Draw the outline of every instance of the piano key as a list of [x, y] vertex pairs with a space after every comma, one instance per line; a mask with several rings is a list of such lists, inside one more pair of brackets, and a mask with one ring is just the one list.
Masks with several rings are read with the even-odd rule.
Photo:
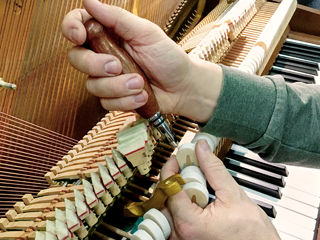
[[305, 54], [309, 56], [311, 56], [315, 58], [319, 58], [320, 57], [319, 50], [316, 50], [311, 48], [307, 48], [305, 47], [292, 44], [287, 44], [285, 43], [282, 48], [282, 49], [291, 50], [289, 51], [294, 51]]
[[[319, 188], [320, 178], [319, 169], [313, 169], [295, 166], [273, 163], [269, 163], [285, 167], [289, 173], [289, 177], [285, 178], [286, 183], [286, 187], [290, 186], [292, 188], [311, 195], [316, 197], [320, 197], [320, 186]], [[262, 159], [259, 155], [242, 146], [235, 144], [233, 144], [231, 148], [233, 150], [238, 154], [250, 158], [254, 160], [258, 160], [266, 162], [266, 161]]]
[[231, 151], [226, 155], [229, 156], [238, 155], [237, 160], [242, 162], [247, 163], [253, 166], [260, 167], [258, 168], [264, 169], [271, 172], [277, 173], [284, 176], [288, 176], [288, 171], [285, 165], [281, 164], [273, 163], [268, 162], [259, 157], [259, 155], [249, 150], [248, 149], [236, 144], [232, 144]]
[[[314, 231], [316, 227], [316, 220], [298, 212], [296, 211], [303, 211], [299, 209], [295, 209], [295, 204], [296, 203], [285, 200], [283, 202], [282, 199], [277, 202], [276, 199], [273, 199], [266, 195], [245, 187], [242, 187], [242, 188], [250, 198], [253, 198], [270, 204], [273, 205], [277, 213], [277, 215], [275, 219], [279, 219], [279, 217], [283, 216], [282, 214], [287, 217], [287, 221], [298, 225], [307, 230]], [[296, 205], [298, 208], [301, 204]], [[287, 206], [285, 205], [288, 204]]]
[[284, 78], [286, 82], [294, 83], [297, 82], [301, 82], [307, 84], [314, 84], [315, 82], [303, 79], [298, 77], [283, 73], [275, 72], [276, 71], [271, 71], [270, 70], [269, 75], [280, 75]]
[[275, 66], [273, 66], [270, 71], [270, 75], [280, 74], [281, 75], [287, 80], [287, 79], [290, 81], [297, 81], [311, 84], [315, 83], [317, 77], [316, 77], [312, 75], [288, 69], [282, 68]]
[[[277, 230], [278, 230], [299, 239], [306, 240], [313, 240], [314, 232], [315, 231], [308, 230], [290, 221], [290, 214], [286, 215], [288, 213], [280, 211], [275, 219], [271, 219], [271, 221]], [[286, 240], [286, 238], [282, 239]]]
[[286, 233], [278, 229], [277, 230], [277, 231], [280, 237], [280, 239], [285, 240], [300, 240], [302, 239], [291, 235], [289, 234], [291, 233]]
[[299, 63], [314, 69], [319, 70], [320, 68], [320, 64], [314, 61], [307, 60], [302, 58], [293, 57], [288, 55], [282, 54], [280, 53], [277, 58], [283, 60], [290, 60], [288, 61]]
[[316, 77], [317, 79], [317, 76], [310, 74], [302, 72], [300, 72], [295, 70], [279, 67], [277, 66], [273, 66], [271, 70], [272, 71], [277, 71], [281, 72], [280, 71], [285, 73], [294, 75], [302, 78], [308, 80], [310, 79], [311, 81], [315, 79]]
[[294, 166], [287, 166], [290, 173], [291, 177], [290, 177], [286, 179], [287, 186], [297, 189], [310, 194], [319, 198], [320, 198], [320, 186], [319, 188], [320, 178], [319, 169], [310, 169], [302, 167]]
[[280, 206], [284, 208], [308, 217], [311, 219], [315, 219], [316, 221], [318, 214], [318, 208], [314, 207], [284, 196], [280, 199], [275, 198], [265, 194], [255, 191], [254, 190], [245, 188], [249, 191], [246, 191], [247, 195], [251, 198], [253, 198], [272, 205], [273, 206]]
[[273, 205], [269, 204], [253, 198], [250, 199], [257, 204], [269, 217], [274, 218], [276, 217], [276, 211]]
[[287, 38], [285, 42], [285, 44], [290, 44], [294, 45], [303, 46], [307, 48], [316, 50], [320, 50], [320, 45], [318, 44], [311, 43], [303, 41], [296, 40], [294, 39]]
[[226, 157], [223, 162], [227, 168], [252, 177], [277, 185], [281, 187], [285, 187], [285, 182], [283, 176], [252, 166], [248, 164], [237, 161], [235, 158], [227, 157]]
[[304, 203], [314, 207], [317, 208], [319, 208], [320, 202], [320, 198], [305, 192], [287, 185], [286, 184], [285, 188], [281, 189], [282, 194], [287, 197]]
[[280, 199], [282, 195], [280, 187], [277, 186], [263, 181], [258, 179], [253, 178], [240, 173], [236, 172], [232, 170], [228, 169], [229, 173], [232, 175], [235, 180], [239, 185], [253, 189], [257, 191], [274, 197]]
[[317, 62], [320, 62], [320, 58], [319, 58], [312, 56], [309, 55], [301, 52], [297, 52], [297, 51], [285, 48], [284, 48], [282, 49], [281, 49], [280, 53], [283, 54], [288, 55], [290, 56], [304, 59]]
[[289, 69], [300, 72], [309, 74], [315, 76], [319, 76], [317, 69], [311, 67], [305, 66], [300, 63], [296, 63], [286, 60], [276, 59], [274, 66], [276, 66], [282, 68]]
[[[256, 199], [251, 198], [251, 200], [257, 204], [269, 217], [274, 218], [276, 217], [276, 211], [274, 207], [270, 204], [260, 201]], [[209, 193], [209, 204], [214, 201], [216, 199], [214, 194], [215, 194], [214, 190], [211, 188], [209, 184], [207, 184], [207, 188]]]

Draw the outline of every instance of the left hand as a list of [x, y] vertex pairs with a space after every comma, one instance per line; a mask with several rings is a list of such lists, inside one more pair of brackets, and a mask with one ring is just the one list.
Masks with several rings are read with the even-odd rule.
[[[163, 211], [170, 223], [172, 231], [170, 239], [186, 239], [209, 240], [229, 240], [233, 239], [242, 240], [267, 240], [280, 239], [279, 235], [265, 213], [254, 203], [248, 197], [227, 171], [221, 160], [216, 157], [210, 150], [209, 146], [205, 140], [199, 140], [196, 146], [196, 155], [201, 169], [205, 175], [208, 182], [215, 191], [216, 200], [203, 209], [191, 201], [185, 192], [182, 191], [168, 199], [167, 206]], [[179, 168], [176, 159], [172, 158], [164, 165], [161, 174], [161, 178], [165, 179], [174, 174], [179, 173]]]

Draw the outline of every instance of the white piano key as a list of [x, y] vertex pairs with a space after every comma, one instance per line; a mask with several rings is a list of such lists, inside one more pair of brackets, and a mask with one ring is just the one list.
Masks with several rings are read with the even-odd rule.
[[[286, 216], [286, 221], [287, 221], [302, 227], [302, 228], [307, 230], [314, 231], [314, 230], [316, 226], [316, 220], [301, 214], [297, 212], [292, 209], [287, 209], [289, 208], [284, 207], [281, 201], [277, 202], [276, 201], [272, 201], [271, 197], [268, 196], [255, 191], [254, 190], [243, 187], [244, 190], [250, 198], [254, 198], [261, 201], [271, 204], [275, 207], [277, 214], [276, 219], [280, 218], [279, 217], [279, 213], [284, 214], [286, 214], [282, 216]], [[294, 210], [299, 210], [300, 212], [299, 208]], [[292, 208], [292, 202], [291, 204], [290, 208], [291, 206]]]
[[283, 196], [280, 200], [262, 193], [259, 193], [259, 197], [261, 197], [261, 199], [256, 199], [262, 201], [263, 201], [270, 204], [274, 206], [280, 206], [282, 207], [298, 213], [304, 215], [308, 217], [316, 220], [318, 215], [318, 208], [299, 202], [293, 199], [287, 198], [289, 197]]
[[288, 166], [289, 176], [285, 179], [286, 181], [287, 186], [291, 186], [293, 188], [303, 191], [320, 198], [320, 170], [318, 169], [311, 169], [302, 167], [294, 166]]
[[[320, 169], [315, 169], [296, 166], [286, 165], [287, 168], [289, 172], [289, 176], [285, 178], [286, 184], [286, 185], [299, 190], [310, 194], [320, 198]], [[233, 144], [231, 148], [232, 149], [237, 152], [247, 157], [254, 159], [262, 159], [259, 155], [253, 152], [246, 148], [236, 144]]]
[[259, 195], [257, 200], [263, 201], [270, 204], [274, 206], [280, 206], [282, 207], [298, 213], [304, 215], [308, 217], [316, 220], [318, 216], [318, 209], [317, 207], [313, 207], [304, 203], [296, 201], [296, 200], [284, 196], [280, 199], [275, 198], [262, 193], [256, 192], [255, 190], [255, 195]]
[[300, 190], [291, 187], [286, 185], [283, 189], [282, 187], [282, 192], [283, 196], [285, 196], [289, 198], [294, 199], [298, 201], [302, 202], [311, 206], [318, 208], [320, 204], [320, 198]]
[[294, 237], [299, 239], [306, 240], [313, 240], [314, 234], [314, 232], [309, 230], [306, 230], [297, 225], [290, 223], [287, 219], [286, 215], [284, 215], [278, 214], [280, 215], [279, 218], [273, 219], [271, 219], [271, 221], [277, 230], [289, 234]]
[[293, 236], [289, 233], [284, 232], [278, 229], [276, 229], [281, 239], [282, 240], [300, 240], [302, 239], [294, 236]]

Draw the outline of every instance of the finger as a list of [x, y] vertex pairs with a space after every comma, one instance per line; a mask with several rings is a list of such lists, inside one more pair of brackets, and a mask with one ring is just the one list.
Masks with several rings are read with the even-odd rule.
[[212, 153], [208, 144], [206, 140], [199, 140], [196, 145], [196, 155], [201, 169], [205, 175], [208, 182], [215, 192], [217, 198], [222, 197], [225, 201], [238, 200], [240, 193], [240, 189], [238, 185], [235, 181], [231, 176], [226, 168], [223, 164], [221, 160]]
[[193, 203], [185, 191], [181, 191], [176, 194], [168, 198], [167, 203], [167, 207], [169, 210], [175, 222], [180, 221], [186, 222], [193, 221], [195, 220], [190, 220], [195, 216], [199, 216], [203, 211], [203, 209], [199, 207], [196, 203]]
[[133, 74], [123, 74], [118, 76], [106, 78], [89, 78], [87, 82], [87, 88], [89, 92], [96, 96], [106, 98], [117, 98], [124, 97], [132, 95], [136, 95], [142, 92], [144, 85], [144, 81], [140, 75], [132, 73]]
[[[191, 216], [195, 216], [191, 213], [198, 213], [202, 211], [203, 210], [194, 203], [193, 204], [187, 194], [183, 191], [180, 192], [168, 198], [167, 205], [172, 215], [173, 219], [177, 220], [181, 219], [181, 220], [185, 221], [186, 218], [190, 218]], [[161, 180], [163, 180], [177, 173], [179, 173], [179, 166], [177, 161], [175, 157], [171, 157], [168, 161], [163, 167], [161, 171]]]
[[[119, 7], [103, 4], [97, 0], [84, 0], [83, 4], [86, 10], [97, 20], [105, 26], [112, 29], [118, 35], [124, 40], [129, 41], [133, 39], [138, 40], [137, 36], [141, 37], [142, 35], [145, 36], [149, 35], [155, 31], [159, 29], [155, 24], [150, 24], [150, 22], [131, 13]], [[165, 36], [165, 34], [159, 34], [159, 38], [161, 35]], [[156, 31], [160, 33], [162, 31]]]
[[148, 99], [148, 95], [146, 91], [144, 90], [139, 94], [120, 98], [113, 98], [111, 99], [103, 98], [102, 97], [100, 101], [102, 105], [106, 110], [127, 111], [131, 110], [136, 109], [142, 106], [146, 103]]
[[161, 181], [164, 180], [173, 175], [179, 173], [179, 168], [178, 163], [175, 156], [173, 156], [165, 163], [166, 164], [162, 167], [160, 177], [161, 175]]
[[167, 209], [169, 208], [165, 208], [161, 209], [161, 211], [168, 221], [171, 229], [171, 233], [169, 239], [178, 239], [176, 233], [173, 219], [171, 214], [169, 210]]
[[118, 59], [112, 55], [104, 54], [99, 54], [87, 49], [80, 47], [73, 47], [69, 52], [68, 58], [70, 63], [77, 69], [82, 72], [95, 77], [113, 76], [121, 73], [122, 69], [122, 65]]
[[64, 17], [62, 24], [62, 32], [65, 37], [72, 42], [77, 45], [81, 45], [85, 42], [86, 38], [86, 31], [83, 24], [84, 23], [91, 18], [92, 18], [85, 9], [75, 9], [71, 11]]

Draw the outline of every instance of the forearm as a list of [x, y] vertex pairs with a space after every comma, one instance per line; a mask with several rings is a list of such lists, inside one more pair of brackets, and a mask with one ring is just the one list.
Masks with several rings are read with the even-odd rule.
[[320, 140], [320, 120], [318, 116], [320, 111], [320, 86], [299, 84], [286, 84], [281, 77], [265, 77], [249, 76], [238, 71], [224, 67], [223, 70], [223, 85], [218, 103], [211, 118], [203, 129], [215, 135], [229, 138], [259, 153], [266, 158], [270, 160], [280, 162], [303, 163], [306, 165], [314, 166], [319, 165], [320, 150], [319, 146]]

